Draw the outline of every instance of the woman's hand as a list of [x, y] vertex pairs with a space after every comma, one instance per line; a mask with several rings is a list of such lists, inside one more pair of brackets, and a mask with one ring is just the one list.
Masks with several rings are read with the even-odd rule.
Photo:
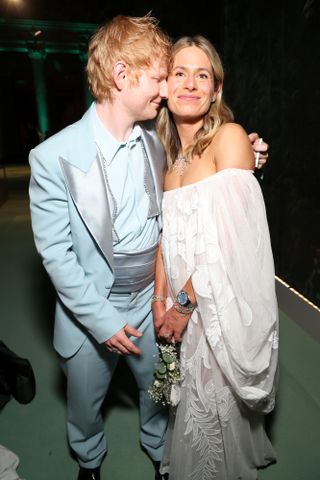
[[159, 335], [159, 331], [161, 328], [164, 322], [164, 317], [166, 313], [166, 308], [163, 302], [159, 301], [155, 301], [152, 305], [153, 320], [154, 324], [155, 331], [157, 336]]
[[180, 313], [172, 306], [165, 314], [162, 318], [162, 325], [158, 333], [158, 337], [164, 339], [167, 343], [174, 342], [182, 342], [182, 335], [187, 326], [189, 320], [192, 314], [185, 315]]

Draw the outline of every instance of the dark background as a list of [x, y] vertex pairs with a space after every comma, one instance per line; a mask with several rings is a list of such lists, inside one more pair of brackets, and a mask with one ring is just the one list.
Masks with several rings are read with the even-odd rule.
[[0, 0], [0, 15], [9, 18], [28, 18], [46, 20], [80, 22], [102, 23], [118, 14], [139, 16], [144, 15], [151, 11], [153, 15], [159, 19], [163, 28], [172, 36], [179, 36], [186, 32], [198, 32], [200, 27], [201, 33], [206, 34], [213, 31], [219, 30], [222, 25], [218, 19], [223, 9], [223, 0], [199, 1], [187, 7], [185, 1], [181, 0], [172, 1], [168, 0], [149, 1], [145, 0], [117, 0], [109, 1], [92, 0], [88, 1], [80, 0], [22, 0], [15, 4], [9, 0]]
[[[13, 19], [29, 19], [59, 22], [87, 22], [97, 25], [120, 13], [139, 16], [151, 11], [171, 37], [176, 38], [185, 34], [201, 33], [213, 42], [222, 56], [226, 75], [225, 96], [237, 119], [249, 132], [256, 131], [270, 144], [270, 158], [264, 172], [261, 184], [265, 198], [277, 273], [282, 279], [320, 306], [320, 215], [319, 186], [320, 174], [318, 146], [320, 89], [318, 70], [320, 52], [320, 2], [316, 0], [281, 0], [277, 1], [229, 0], [194, 1], [191, 6], [186, 7], [185, 1], [131, 1], [119, 0], [112, 2], [92, 0], [86, 1], [20, 0], [20, 5], [0, 0], [0, 46], [9, 34], [2, 23]], [[0, 51], [0, 165], [27, 164], [27, 153], [31, 146], [39, 141], [37, 135], [31, 136], [27, 124], [37, 125], [37, 117], [32, 68], [28, 54]], [[50, 52], [44, 62], [51, 134], [80, 117], [87, 107], [83, 88], [84, 64], [77, 55]], [[10, 35], [18, 34], [13, 27]]]

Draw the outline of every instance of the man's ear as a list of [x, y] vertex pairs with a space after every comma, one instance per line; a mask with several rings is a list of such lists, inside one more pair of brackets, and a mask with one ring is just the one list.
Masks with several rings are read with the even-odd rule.
[[128, 71], [127, 73], [128, 68], [127, 64], [123, 61], [118, 61], [114, 64], [113, 69], [113, 77], [116, 88], [120, 91], [123, 90], [124, 87], [127, 81], [128, 75]]

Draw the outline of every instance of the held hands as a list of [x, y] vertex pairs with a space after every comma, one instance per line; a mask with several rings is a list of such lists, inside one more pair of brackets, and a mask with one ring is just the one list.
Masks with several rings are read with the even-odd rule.
[[167, 342], [182, 342], [182, 335], [186, 327], [191, 316], [191, 313], [187, 315], [179, 313], [173, 306], [168, 310], [167, 310], [162, 318], [162, 324], [157, 333], [159, 338], [163, 339]]
[[254, 132], [248, 135], [254, 152], [255, 156], [259, 155], [258, 162], [256, 168], [261, 169], [265, 164], [267, 160], [268, 156], [269, 145], [260, 138], [258, 134]]
[[141, 350], [127, 337], [129, 336], [133, 336], [137, 338], [141, 337], [142, 333], [137, 330], [133, 327], [127, 324], [122, 328], [122, 329], [105, 342], [107, 349], [111, 352], [120, 354], [125, 355], [137, 354], [137, 355], [141, 354]]

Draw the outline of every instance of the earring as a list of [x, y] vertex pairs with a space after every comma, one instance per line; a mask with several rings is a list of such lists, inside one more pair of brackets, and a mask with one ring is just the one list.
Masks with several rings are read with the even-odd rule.
[[216, 99], [215, 95], [213, 98], [212, 96], [211, 103], [215, 103]]

